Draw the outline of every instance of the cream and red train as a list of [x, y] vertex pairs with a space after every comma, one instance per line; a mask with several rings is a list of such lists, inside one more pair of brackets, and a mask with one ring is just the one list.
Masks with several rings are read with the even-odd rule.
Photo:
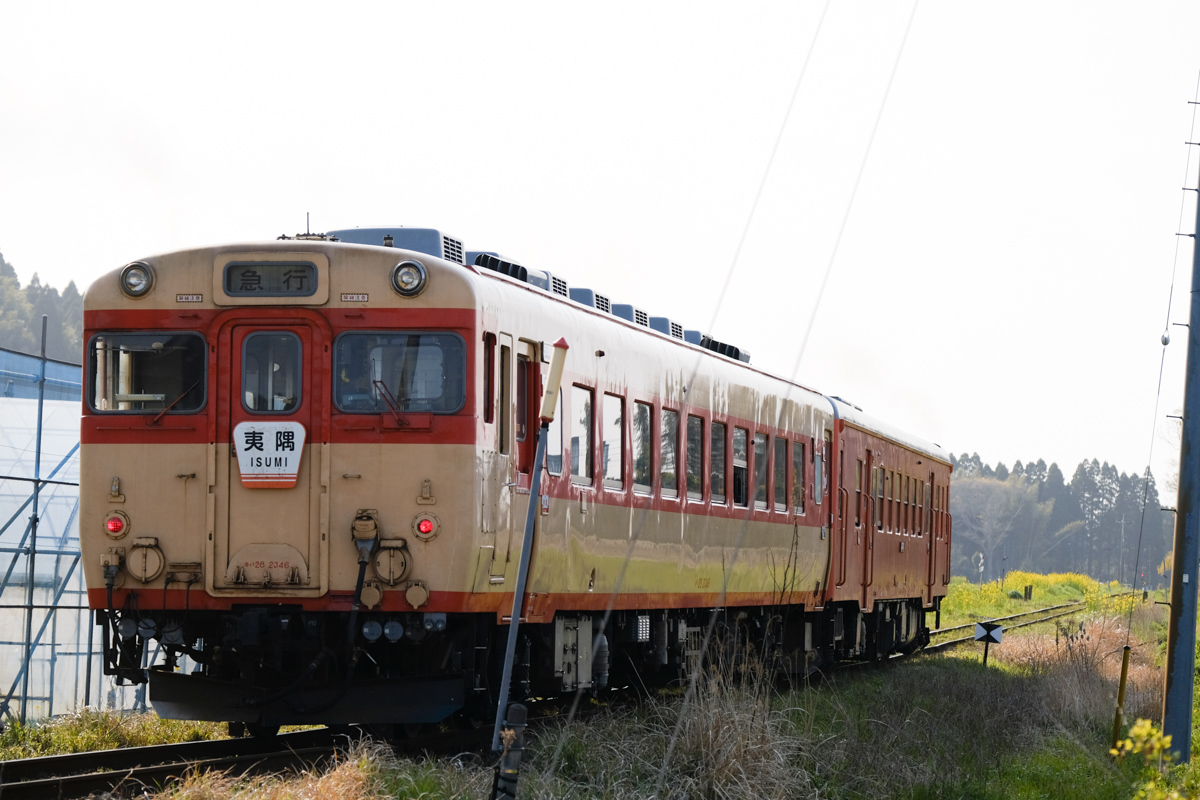
[[[854, 406], [758, 370], [736, 348], [488, 253], [473, 253], [434, 230], [392, 227], [190, 250], [142, 259], [95, 280], [85, 297], [86, 389], [82, 423], [81, 534], [89, 599], [104, 630], [107, 674], [149, 685], [151, 703], [162, 717], [239, 721], [262, 729], [293, 722], [417, 723], [487, 715], [494, 703], [532, 480], [541, 480], [527, 599], [515, 665], [515, 694], [544, 695], [624, 681], [664, 682], [692, 669], [714, 607], [722, 629], [757, 644], [779, 668], [799, 672], [838, 658], [880, 657], [927, 642], [926, 613], [938, 608], [950, 576], [949, 457], [943, 449], [879, 424]], [[534, 469], [538, 409], [550, 348], [562, 336], [571, 344], [544, 468]]]

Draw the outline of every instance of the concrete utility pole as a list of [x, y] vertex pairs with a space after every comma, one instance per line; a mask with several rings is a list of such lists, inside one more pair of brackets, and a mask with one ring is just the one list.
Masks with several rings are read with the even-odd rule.
[[1163, 733], [1172, 737], [1171, 748], [1180, 764], [1190, 762], [1193, 702], [1197, 608], [1197, 574], [1200, 570], [1200, 545], [1197, 533], [1197, 515], [1200, 511], [1200, 365], [1200, 338], [1191, 326], [1200, 326], [1200, 248], [1195, 240], [1200, 228], [1200, 192], [1198, 192], [1196, 231], [1192, 236], [1194, 245], [1181, 446], [1179, 486], [1176, 508], [1164, 698]]

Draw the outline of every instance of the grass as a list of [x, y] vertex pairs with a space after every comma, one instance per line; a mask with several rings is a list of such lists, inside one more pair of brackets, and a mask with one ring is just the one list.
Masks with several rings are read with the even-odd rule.
[[25, 725], [15, 722], [7, 726], [0, 735], [0, 760], [4, 760], [89, 751], [114, 749], [177, 742], [195, 741], [226, 737], [226, 726], [220, 723], [166, 720], [151, 714], [132, 715], [88, 709], [84, 709], [49, 721]]
[[[1108, 754], [1116, 676], [1132, 610], [1133, 651], [1125, 719], [1157, 716], [1161, 690], [1162, 607], [1109, 599], [1112, 588], [1079, 576], [1009, 576], [1008, 586], [1035, 585], [1033, 602], [1014, 599], [996, 585], [980, 587], [955, 580], [942, 622], [948, 625], [1051, 605], [1070, 599], [1084, 600], [1083, 618], [1005, 633], [1003, 645], [993, 646], [985, 669], [977, 647], [964, 647], [952, 655], [923, 655], [901, 664], [845, 671], [782, 691], [753, 670], [735, 679], [725, 671], [709, 671], [686, 699], [678, 693], [655, 696], [636, 705], [607, 708], [583, 721], [557, 721], [538, 727], [526, 753], [518, 790], [521, 798], [829, 798], [893, 798], [903, 800], [1085, 797], [1124, 800], [1151, 774], [1142, 760], [1131, 757], [1117, 764]], [[164, 800], [236, 798], [243, 800], [332, 797], [474, 798], [487, 796], [492, 782], [492, 757], [468, 754], [450, 759], [404, 759], [380, 744], [364, 743], [346, 752], [334, 767], [322, 773], [269, 777], [234, 777], [212, 773], [196, 774], [160, 795]], [[1200, 786], [1200, 772], [1187, 765], [1172, 773], [1173, 786]], [[83, 732], [48, 737], [52, 746], [67, 746], [87, 739]]]

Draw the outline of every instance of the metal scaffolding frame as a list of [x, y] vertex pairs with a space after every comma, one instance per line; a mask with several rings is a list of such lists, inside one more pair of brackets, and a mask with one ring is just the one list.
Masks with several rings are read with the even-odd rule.
[[[39, 357], [0, 349], [0, 453], [0, 566], [0, 682], [12, 675], [10, 685], [0, 684], [0, 727], [8, 719], [23, 723], [88, 706], [99, 700], [106, 681], [97, 665], [103, 663], [82, 578], [78, 528], [78, 498], [79, 406], [82, 396], [82, 367], [45, 358], [46, 320], [43, 316], [41, 353]], [[140, 686], [128, 692], [109, 683], [109, 690], [101, 703], [110, 708], [145, 710], [145, 695]], [[54, 453], [45, 452], [45, 423], [59, 423], [52, 429]], [[54, 466], [43, 476], [43, 457], [51, 459]], [[28, 418], [36, 395], [36, 424]], [[32, 450], [32, 471], [27, 462]]]

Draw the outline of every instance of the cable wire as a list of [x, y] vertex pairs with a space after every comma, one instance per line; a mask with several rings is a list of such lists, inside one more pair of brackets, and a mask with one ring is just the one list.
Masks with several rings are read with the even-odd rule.
[[[1169, 341], [1170, 322], [1174, 288], [1177, 276], [1181, 237], [1176, 235], [1176, 241], [1164, 328], [1163, 341], [1160, 358], [1160, 368], [1156, 391], [1152, 430], [1146, 468], [1143, 483], [1143, 495], [1137, 547], [1131, 584], [1136, 592], [1142, 553], [1149, 485], [1151, 477], [1150, 466], [1153, 460], [1154, 444], [1156, 438], [1166, 351]], [[1189, 136], [1189, 148], [1186, 153], [1184, 174], [1182, 182], [1185, 186], [1191, 173], [1191, 144], [1195, 139], [1197, 112], [1200, 108], [1200, 74], [1198, 74], [1192, 107], [1192, 117]], [[1131, 640], [1132, 618], [1134, 603], [1131, 601], [1128, 615], [1126, 635], [1126, 646]], [[1182, 229], [1186, 203], [1186, 195], [1181, 195], [1181, 202], [1177, 230]], [[1197, 189], [1198, 198], [1196, 202], [1200, 203], [1200, 189]], [[1195, 237], [1200, 231], [1195, 231], [1192, 238], [1195, 243]], [[1144, 591], [1145, 585], [1144, 579], [1141, 585]], [[1191, 324], [1198, 321], [1188, 320]], [[1189, 327], [1189, 339], [1192, 334]]]

